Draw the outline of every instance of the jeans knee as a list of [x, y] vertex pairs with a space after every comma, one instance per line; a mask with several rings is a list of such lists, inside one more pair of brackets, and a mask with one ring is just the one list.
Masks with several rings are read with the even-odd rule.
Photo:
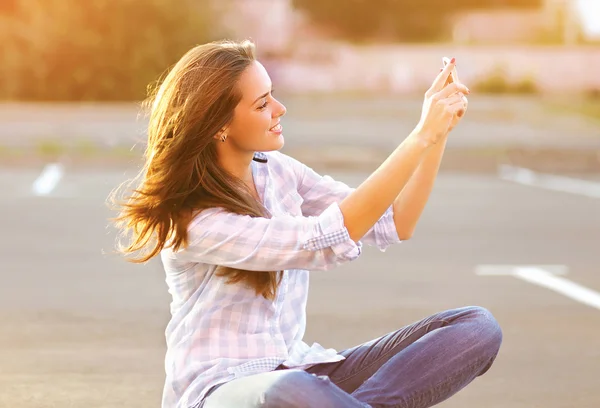
[[473, 338], [481, 348], [482, 352], [491, 358], [496, 356], [500, 348], [503, 338], [502, 330], [498, 322], [490, 311], [482, 307], [474, 306], [467, 308], [467, 318], [472, 323], [471, 330], [473, 330], [474, 337]]
[[331, 383], [328, 377], [324, 376], [317, 376], [301, 370], [289, 370], [268, 387], [263, 394], [261, 400], [263, 408], [277, 408], [281, 407], [298, 408], [303, 408], [315, 406], [312, 399], [317, 397], [317, 395], [322, 394], [323, 387], [328, 387]]

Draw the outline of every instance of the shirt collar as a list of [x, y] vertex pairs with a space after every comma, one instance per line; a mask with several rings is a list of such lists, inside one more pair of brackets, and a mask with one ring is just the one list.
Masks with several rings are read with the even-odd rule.
[[267, 155], [265, 153], [261, 152], [255, 152], [255, 154], [253, 158], [253, 160], [261, 163], [267, 163], [268, 161]]

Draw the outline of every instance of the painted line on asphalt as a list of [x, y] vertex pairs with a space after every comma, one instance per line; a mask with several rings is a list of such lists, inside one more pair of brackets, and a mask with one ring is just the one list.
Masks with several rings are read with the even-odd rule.
[[600, 183], [591, 181], [562, 176], [539, 173], [533, 171], [529, 169], [507, 165], [501, 165], [498, 169], [498, 177], [503, 180], [514, 182], [520, 184], [549, 190], [581, 195], [594, 198], [600, 198]]
[[37, 196], [46, 196], [50, 194], [56, 187], [62, 178], [64, 174], [64, 166], [59, 163], [52, 163], [45, 166], [42, 172], [34, 182], [32, 186], [32, 193]]
[[480, 276], [512, 276], [525, 281], [548, 289], [586, 305], [600, 310], [600, 293], [558, 275], [563, 275], [567, 273], [567, 268], [563, 265], [542, 266], [494, 265], [479, 265], [476, 269], [476, 274]]

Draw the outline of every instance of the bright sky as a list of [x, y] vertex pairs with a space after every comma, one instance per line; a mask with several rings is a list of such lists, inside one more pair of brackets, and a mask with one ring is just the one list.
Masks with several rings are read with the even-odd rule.
[[585, 33], [589, 36], [600, 37], [600, 0], [577, 0], [577, 6], [581, 13], [581, 17], [584, 28]]

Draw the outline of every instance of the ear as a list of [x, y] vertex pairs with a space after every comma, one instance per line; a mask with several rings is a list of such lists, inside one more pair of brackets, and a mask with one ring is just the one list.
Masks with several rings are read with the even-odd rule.
[[214, 137], [217, 140], [223, 142], [227, 139], [227, 135], [228, 129], [229, 128], [225, 127], [218, 132], [217, 133]]

